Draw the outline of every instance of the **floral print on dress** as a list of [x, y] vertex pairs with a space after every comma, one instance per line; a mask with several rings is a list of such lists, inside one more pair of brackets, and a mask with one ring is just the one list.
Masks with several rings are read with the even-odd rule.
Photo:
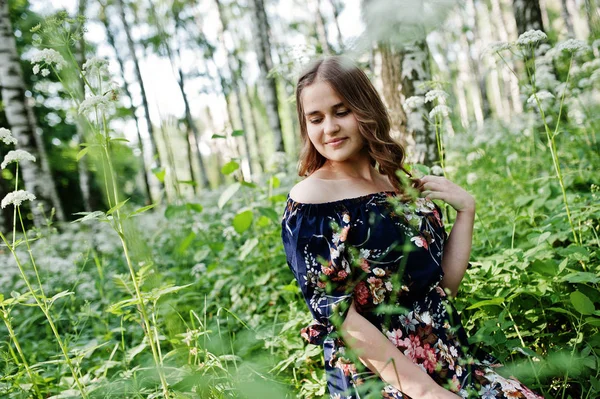
[[439, 208], [432, 201], [420, 198], [411, 203], [401, 201], [395, 192], [385, 192], [320, 204], [297, 203], [288, 196], [282, 220], [282, 237], [288, 265], [297, 280], [314, 321], [301, 330], [301, 336], [310, 343], [323, 346], [328, 389], [332, 398], [358, 399], [375, 394], [382, 398], [400, 399], [409, 397], [383, 381], [350, 354], [337, 332], [351, 304], [355, 305], [358, 312], [381, 331], [401, 352], [440, 385], [464, 398], [514, 398], [537, 399], [542, 398], [513, 378], [504, 378], [494, 370], [501, 366], [491, 355], [474, 351], [470, 346], [458, 313], [440, 284], [444, 274], [441, 265], [444, 244], [447, 238]]

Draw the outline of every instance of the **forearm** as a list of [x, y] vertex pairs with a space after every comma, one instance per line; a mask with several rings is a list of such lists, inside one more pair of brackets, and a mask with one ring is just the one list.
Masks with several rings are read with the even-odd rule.
[[353, 303], [341, 328], [341, 332], [347, 346], [356, 353], [361, 361], [372, 371], [380, 375], [383, 380], [397, 389], [413, 398], [421, 398], [432, 397], [441, 391], [445, 391], [426, 373], [403, 354], [387, 337], [365, 318], [358, 313]]
[[447, 241], [444, 246], [442, 261], [442, 268], [444, 272], [444, 277], [441, 283], [442, 287], [447, 288], [451, 291], [451, 295], [455, 296], [457, 291], [466, 271], [469, 261], [472, 244], [473, 228], [475, 213], [475, 208], [458, 212], [457, 217]]

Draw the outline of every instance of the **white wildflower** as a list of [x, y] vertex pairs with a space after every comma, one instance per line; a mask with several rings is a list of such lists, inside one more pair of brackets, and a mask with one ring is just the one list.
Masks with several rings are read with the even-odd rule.
[[90, 76], [100, 76], [100, 78], [109, 76], [108, 64], [108, 60], [103, 58], [94, 56], [86, 61], [83, 65], [82, 69], [85, 75]]
[[0, 140], [4, 142], [4, 143], [8, 145], [13, 144], [17, 144], [17, 140], [13, 137], [10, 130], [5, 128], [0, 128]]
[[383, 269], [379, 268], [374, 268], [373, 270], [373, 274], [379, 277], [381, 277], [385, 276], [385, 271]]
[[471, 152], [466, 156], [466, 160], [470, 163], [479, 159], [482, 158], [483, 154], [482, 153], [478, 151], [473, 151], [475, 152]]
[[587, 51], [591, 49], [584, 41], [575, 39], [568, 39], [557, 44], [556, 49], [561, 52], [564, 51], [572, 53], [579, 52]]
[[511, 163], [517, 160], [518, 160], [519, 157], [518, 154], [514, 153], [512, 153], [507, 156], [506, 161], [507, 163]]
[[24, 190], [19, 190], [10, 193], [5, 196], [1, 203], [1, 208], [4, 208], [9, 205], [20, 206], [22, 202], [28, 200], [32, 201], [37, 198], [32, 194]]
[[478, 177], [476, 173], [472, 172], [470, 173], [468, 173], [466, 177], [467, 184], [471, 185], [477, 181]]
[[50, 73], [50, 70], [46, 68], [45, 68], [41, 70], [41, 74], [43, 77], [47, 77]]
[[591, 81], [600, 81], [600, 69], [599, 69], [595, 71], [591, 74], [591, 75], [589, 79]]
[[442, 90], [436, 89], [428, 91], [425, 95], [425, 102], [432, 102], [435, 100], [443, 101], [444, 100], [448, 97], [448, 93]]
[[435, 165], [431, 167], [431, 173], [432, 175], [441, 176], [443, 175], [443, 170], [440, 165]]
[[494, 42], [492, 42], [484, 48], [484, 53], [491, 54], [511, 49], [511, 44], [506, 42], [498, 41]]
[[554, 95], [548, 91], [546, 90], [542, 90], [538, 92], [533, 94], [528, 98], [527, 103], [530, 104], [536, 104], [537, 102], [535, 97], [537, 96], [537, 99], [541, 102], [547, 101], [553, 99]]
[[31, 161], [35, 162], [36, 158], [28, 152], [23, 150], [18, 149], [16, 150], [12, 150], [8, 152], [5, 156], [3, 161], [0, 166], [3, 170], [7, 165], [13, 162], [27, 161]]
[[517, 45], [523, 46], [532, 45], [547, 39], [547, 35], [543, 32], [539, 30], [529, 30], [520, 35], [517, 40]]
[[67, 63], [60, 53], [55, 50], [51, 49], [44, 49], [34, 54], [31, 58], [31, 64], [44, 64], [48, 66], [54, 66], [55, 69], [59, 71], [64, 67], [68, 65]]
[[432, 109], [429, 114], [430, 119], [433, 119], [438, 116], [443, 117], [444, 117], [448, 116], [450, 112], [450, 108], [448, 106], [444, 105], [438, 105]]
[[95, 109], [99, 111], [105, 111], [109, 109], [111, 105], [111, 99], [109, 95], [94, 95], [96, 96], [91, 96], [86, 99], [82, 101], [79, 107], [79, 114], [85, 114]]
[[412, 96], [408, 98], [404, 101], [405, 108], [411, 109], [415, 109], [423, 105], [425, 101], [423, 97], [421, 96]]
[[590, 86], [591, 86], [591, 80], [587, 78], [582, 78], [578, 83], [577, 87], [584, 89]]
[[599, 58], [594, 59], [594, 60], [586, 62], [582, 65], [581, 66], [581, 70], [587, 73], [590, 73], [600, 68], [600, 58]]
[[33, 66], [32, 70], [34, 75], [37, 75], [39, 73], [40, 69], [40, 65], [38, 64], [37, 64]]

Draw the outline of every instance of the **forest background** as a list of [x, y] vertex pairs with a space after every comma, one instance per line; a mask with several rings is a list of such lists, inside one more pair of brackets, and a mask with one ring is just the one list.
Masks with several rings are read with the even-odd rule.
[[[356, 59], [374, 81], [391, 112], [393, 135], [406, 146], [415, 173], [441, 173], [470, 191], [479, 203], [471, 265], [455, 301], [473, 345], [481, 345], [506, 364], [505, 370], [548, 398], [594, 398], [599, 396], [600, 313], [599, 188], [600, 8], [597, 0], [501, 0], [433, 1], [249, 0], [245, 1], [205, 0], [79, 0], [72, 9], [54, 14], [28, 0], [0, 0], [0, 154], [2, 158], [0, 237], [0, 396], [10, 398], [127, 397], [204, 398], [321, 397], [326, 394], [321, 349], [304, 343], [298, 332], [311, 319], [286, 262], [280, 237], [280, 223], [287, 192], [299, 178], [295, 173], [300, 141], [293, 94], [298, 71], [314, 56], [344, 53]], [[446, 208], [448, 230], [455, 215]]]

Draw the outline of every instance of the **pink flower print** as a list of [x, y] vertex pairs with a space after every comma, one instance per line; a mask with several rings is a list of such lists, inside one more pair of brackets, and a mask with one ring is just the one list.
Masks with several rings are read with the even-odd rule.
[[370, 267], [368, 262], [365, 258], [361, 258], [360, 261], [360, 266], [362, 270], [366, 273], [370, 273]]
[[437, 357], [435, 353], [435, 349], [430, 346], [428, 343], [423, 346], [422, 351], [422, 357], [424, 360], [423, 364], [429, 373], [432, 373], [435, 369], [437, 365]]
[[402, 336], [402, 330], [398, 329], [394, 329], [396, 330], [386, 332], [386, 335], [391, 342], [397, 347], [401, 345], [403, 341]]
[[323, 289], [326, 287], [326, 283], [323, 281], [318, 281], [317, 283], [317, 287]]
[[421, 236], [415, 236], [411, 238], [411, 241], [414, 242], [417, 247], [421, 247], [427, 249], [428, 249], [428, 244], [425, 238]]
[[433, 214], [439, 226], [442, 226], [442, 223], [440, 215], [437, 209], [433, 209]]
[[360, 281], [356, 286], [354, 290], [354, 297], [357, 302], [359, 305], [363, 305], [367, 304], [370, 295], [369, 294], [369, 290], [366, 285], [364, 281]]
[[346, 278], [348, 275], [348, 273], [344, 270], [342, 270], [338, 272], [338, 278], [342, 280]]
[[352, 374], [356, 374], [356, 366], [345, 358], [341, 358], [336, 362], [335, 367], [341, 369], [345, 376], [349, 376]]
[[327, 266], [322, 266], [321, 269], [324, 274], [329, 275], [333, 274], [334, 270], [335, 271], [331, 264]]
[[446, 293], [444, 289], [438, 285], [438, 286], [435, 287], [436, 292], [442, 297], [446, 297]]
[[449, 390], [456, 393], [460, 391], [461, 387], [460, 383], [456, 375], [455, 374], [450, 382], [449, 380]]
[[350, 226], [347, 226], [343, 228], [340, 235], [340, 242], [344, 242], [346, 241]]

